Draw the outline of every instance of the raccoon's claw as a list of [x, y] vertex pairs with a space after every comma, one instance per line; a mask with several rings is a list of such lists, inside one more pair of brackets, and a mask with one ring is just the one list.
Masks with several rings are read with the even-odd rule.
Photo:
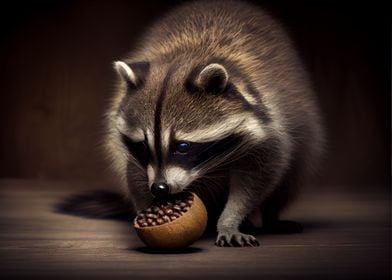
[[219, 233], [215, 243], [216, 246], [223, 247], [244, 247], [248, 246], [253, 247], [259, 246], [259, 242], [257, 240], [254, 236], [245, 234], [238, 232], [234, 233]]

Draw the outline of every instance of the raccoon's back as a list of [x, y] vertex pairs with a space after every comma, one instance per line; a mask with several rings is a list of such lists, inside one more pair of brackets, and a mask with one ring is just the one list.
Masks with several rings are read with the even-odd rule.
[[[267, 102], [279, 104], [286, 108], [285, 104], [289, 98], [296, 104], [298, 100], [303, 102], [310, 98], [308, 78], [287, 34], [277, 21], [257, 6], [241, 1], [217, 1], [198, 1], [187, 3], [173, 10], [151, 27], [140, 40], [137, 48], [129, 55], [129, 60], [134, 61], [147, 60], [153, 62], [184, 65], [191, 67], [213, 62], [221, 63], [226, 66], [234, 65], [250, 82], [254, 83]], [[283, 96], [273, 96], [276, 92]], [[288, 112], [293, 112], [294, 108]]]
[[251, 63], [254, 59], [258, 60], [275, 52], [277, 46], [279, 50], [287, 44], [286, 39], [279, 25], [268, 15], [263, 11], [252, 5], [237, 1], [195, 1], [181, 6], [173, 10], [150, 28], [140, 42], [140, 48], [131, 56], [141, 58], [157, 59], [169, 61], [183, 57], [199, 60], [210, 59], [212, 54], [216, 57], [222, 57], [243, 63]]
[[242, 1], [197, 1], [186, 3], [170, 12], [151, 27], [139, 41], [139, 47], [129, 55], [129, 60], [134, 61], [147, 60], [153, 62], [182, 65], [187, 65], [191, 68], [200, 65], [213, 62], [221, 63], [225, 66], [234, 65], [249, 82], [255, 85], [264, 104], [280, 129], [279, 134], [283, 134], [288, 137], [288, 141], [308, 147], [302, 147], [310, 153], [309, 158], [316, 158], [321, 152], [324, 140], [320, 117], [313, 90], [307, 74], [288, 35], [278, 22], [263, 10], [256, 6]]

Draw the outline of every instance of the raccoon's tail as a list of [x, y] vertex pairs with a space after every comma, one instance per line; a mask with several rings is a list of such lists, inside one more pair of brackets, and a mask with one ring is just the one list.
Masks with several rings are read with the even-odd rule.
[[88, 218], [103, 219], [128, 220], [133, 218], [135, 214], [132, 208], [124, 202], [123, 196], [118, 193], [106, 190], [98, 190], [88, 193], [72, 195], [66, 198], [54, 205], [54, 212]]

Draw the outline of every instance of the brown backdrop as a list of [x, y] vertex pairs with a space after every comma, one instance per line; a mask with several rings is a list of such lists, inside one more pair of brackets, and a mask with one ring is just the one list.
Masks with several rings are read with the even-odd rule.
[[[131, 49], [132, 43], [148, 24], [178, 1], [135, 1], [61, 1], [54, 4], [50, 1], [35, 1], [31, 3], [11, 2], [2, 9], [1, 21], [2, 31], [0, 51], [1, 79], [0, 125], [2, 134], [0, 138], [0, 177], [100, 180], [105, 178], [105, 164], [98, 150], [102, 113], [115, 78], [110, 64]], [[390, 97], [389, 88], [390, 68], [389, 21], [386, 7], [326, 1], [314, 3], [303, 1], [265, 1], [262, 5], [283, 22], [294, 40], [315, 82], [329, 135], [329, 149], [321, 174], [321, 183], [325, 185], [368, 186], [389, 185], [390, 163]]]

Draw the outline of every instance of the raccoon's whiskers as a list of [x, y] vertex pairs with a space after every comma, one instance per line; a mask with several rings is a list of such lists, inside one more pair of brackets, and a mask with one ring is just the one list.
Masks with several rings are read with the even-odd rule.
[[242, 141], [239, 145], [232, 150], [230, 150], [225, 153], [219, 155], [219, 157], [215, 156], [212, 157], [205, 162], [200, 169], [201, 173], [206, 173], [214, 169], [218, 166], [222, 166], [221, 165], [225, 166], [243, 157], [245, 155], [241, 153], [241, 152], [246, 150], [249, 146], [249, 142], [245, 141]]

